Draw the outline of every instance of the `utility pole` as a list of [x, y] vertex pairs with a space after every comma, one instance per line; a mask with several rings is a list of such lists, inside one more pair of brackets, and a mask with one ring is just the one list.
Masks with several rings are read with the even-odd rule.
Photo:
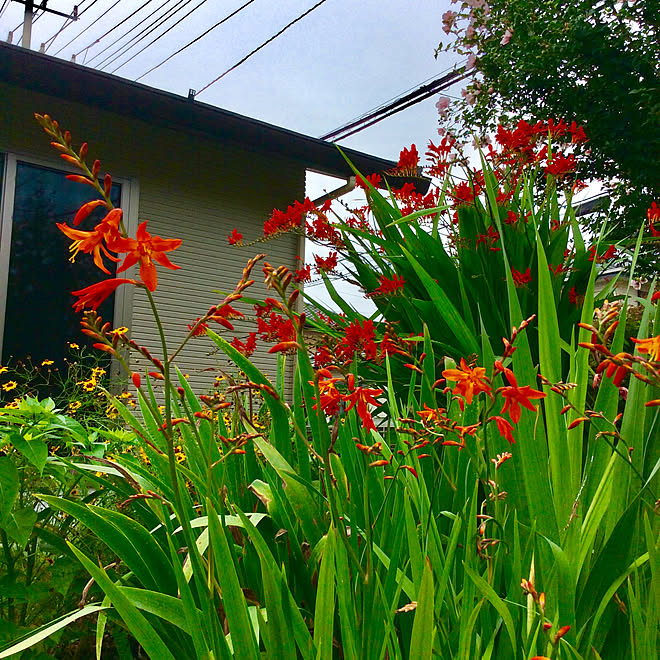
[[34, 11], [38, 10], [74, 20], [78, 20], [78, 6], [74, 4], [73, 12], [68, 14], [47, 8], [47, 4], [48, 0], [42, 0], [41, 4], [35, 5], [34, 0], [13, 0], [25, 5], [22, 41], [21, 45], [25, 48], [29, 49], [31, 44], [31, 35]]

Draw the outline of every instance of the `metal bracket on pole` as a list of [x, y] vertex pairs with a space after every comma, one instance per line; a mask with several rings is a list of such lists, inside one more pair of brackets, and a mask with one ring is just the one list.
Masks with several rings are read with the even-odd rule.
[[25, 5], [22, 42], [22, 47], [30, 49], [32, 27], [34, 11], [38, 10], [73, 20], [78, 20], [78, 6], [74, 4], [73, 12], [68, 14], [47, 8], [47, 4], [48, 0], [42, 0], [41, 5], [35, 5], [34, 0], [13, 0]]

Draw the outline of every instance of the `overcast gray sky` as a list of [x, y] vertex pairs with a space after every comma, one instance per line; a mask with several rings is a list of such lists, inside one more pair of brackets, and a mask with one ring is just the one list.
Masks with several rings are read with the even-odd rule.
[[[226, 76], [197, 96], [198, 100], [305, 134], [317, 137], [447, 71], [457, 60], [446, 53], [436, 60], [433, 52], [443, 36], [441, 16], [451, 5], [450, 0], [328, 0]], [[42, 42], [48, 42], [47, 53], [69, 60], [74, 53], [77, 61], [133, 81], [244, 4], [248, 0], [77, 0], [81, 17], [49, 42], [65, 22], [62, 17], [45, 14], [32, 23], [32, 48], [38, 50]], [[139, 81], [145, 84], [186, 96], [190, 88], [201, 89], [315, 4], [319, 0], [253, 0], [248, 6], [187, 49]], [[401, 148], [415, 142], [422, 154], [428, 139], [437, 137], [436, 96], [418, 104], [343, 141], [342, 145], [396, 160]], [[20, 43], [24, 6], [13, 0], [0, 0], [0, 39], [7, 40], [8, 32], [15, 29], [13, 43]], [[137, 42], [153, 22], [175, 7], [182, 8], [142, 41]], [[68, 0], [49, 0], [48, 8], [69, 13], [75, 3]], [[354, 304], [362, 307], [361, 293], [344, 290], [344, 295]], [[308, 192], [313, 197], [320, 193], [320, 183], [316, 180]], [[140, 53], [145, 46], [171, 26], [171, 31]], [[460, 95], [460, 84], [448, 93]], [[142, 6], [134, 16], [117, 26]], [[319, 295], [321, 287], [310, 288]]]
[[[198, 100], [317, 137], [431, 78], [455, 64], [447, 54], [437, 61], [433, 52], [442, 36], [441, 17], [450, 5], [450, 0], [328, 0], [227, 76], [199, 95]], [[57, 55], [68, 60], [76, 52], [78, 61], [97, 67], [111, 54], [141, 32], [165, 10], [178, 6], [184, 8], [131, 50], [102, 65], [104, 71], [134, 80], [243, 4], [244, 0], [78, 0], [81, 19], [64, 30], [46, 51], [53, 55], [83, 30], [87, 30]], [[186, 96], [190, 87], [199, 90], [316, 3], [317, 0], [254, 0], [249, 6], [172, 60], [139, 81]], [[425, 143], [436, 131], [434, 99], [430, 99], [348, 139], [341, 144], [394, 159], [402, 146]], [[35, 50], [58, 31], [65, 19], [45, 14], [33, 24], [32, 46]], [[0, 38], [7, 39], [8, 31], [22, 23], [23, 4], [10, 0], [0, 20]], [[64, 12], [71, 11], [74, 3], [69, 0], [50, 0], [47, 7]], [[136, 54], [156, 36], [175, 23], [175, 28], [142, 53]], [[95, 44], [96, 40], [144, 4], [142, 10]], [[14, 34], [14, 44], [20, 39], [21, 27]], [[185, 14], [199, 5], [197, 10], [184, 20]], [[108, 49], [111, 43], [123, 35], [127, 36]], [[142, 27], [125, 34], [143, 20]], [[124, 66], [119, 66], [133, 55], [137, 55]], [[89, 27], [102, 14], [101, 20]]]

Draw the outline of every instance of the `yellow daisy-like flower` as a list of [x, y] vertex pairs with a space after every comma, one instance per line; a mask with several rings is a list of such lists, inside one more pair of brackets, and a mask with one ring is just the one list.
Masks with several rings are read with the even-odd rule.
[[55, 361], [48, 359], [46, 359], [42, 361], [41, 366], [49, 366], [55, 363], [53, 362]]
[[16, 388], [17, 386], [17, 382], [15, 381], [10, 381], [2, 385], [2, 389], [5, 391], [10, 391]]
[[76, 383], [77, 385], [81, 385], [84, 391], [88, 392], [92, 392], [95, 388], [97, 384], [96, 380], [93, 376], [92, 378], [82, 381]]
[[68, 345], [70, 349], [75, 350], [80, 349], [80, 347], [77, 343], [71, 342], [70, 341]]
[[106, 374], [106, 370], [102, 368], [98, 367], [94, 367], [91, 372], [93, 377], [98, 377]]
[[4, 373], [8, 371], [8, 367], [4, 366], [1, 366], [0, 369], [0, 374]]
[[119, 335], [121, 336], [125, 335], [128, 331], [128, 327], [122, 326], [120, 327], [115, 329], [111, 331], [111, 334]]
[[70, 414], [74, 414], [76, 410], [80, 408], [82, 404], [80, 401], [76, 400], [69, 403], [68, 408], [68, 413]]
[[21, 399], [19, 398], [15, 398], [11, 403], [7, 404], [7, 408], [17, 409], [20, 407]]

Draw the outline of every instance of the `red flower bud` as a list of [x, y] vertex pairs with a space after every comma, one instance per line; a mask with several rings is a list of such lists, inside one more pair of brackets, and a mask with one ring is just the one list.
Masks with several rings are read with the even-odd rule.
[[139, 373], [134, 372], [131, 374], [131, 378], [134, 386], [138, 389], [140, 388], [141, 384], [141, 377]]

